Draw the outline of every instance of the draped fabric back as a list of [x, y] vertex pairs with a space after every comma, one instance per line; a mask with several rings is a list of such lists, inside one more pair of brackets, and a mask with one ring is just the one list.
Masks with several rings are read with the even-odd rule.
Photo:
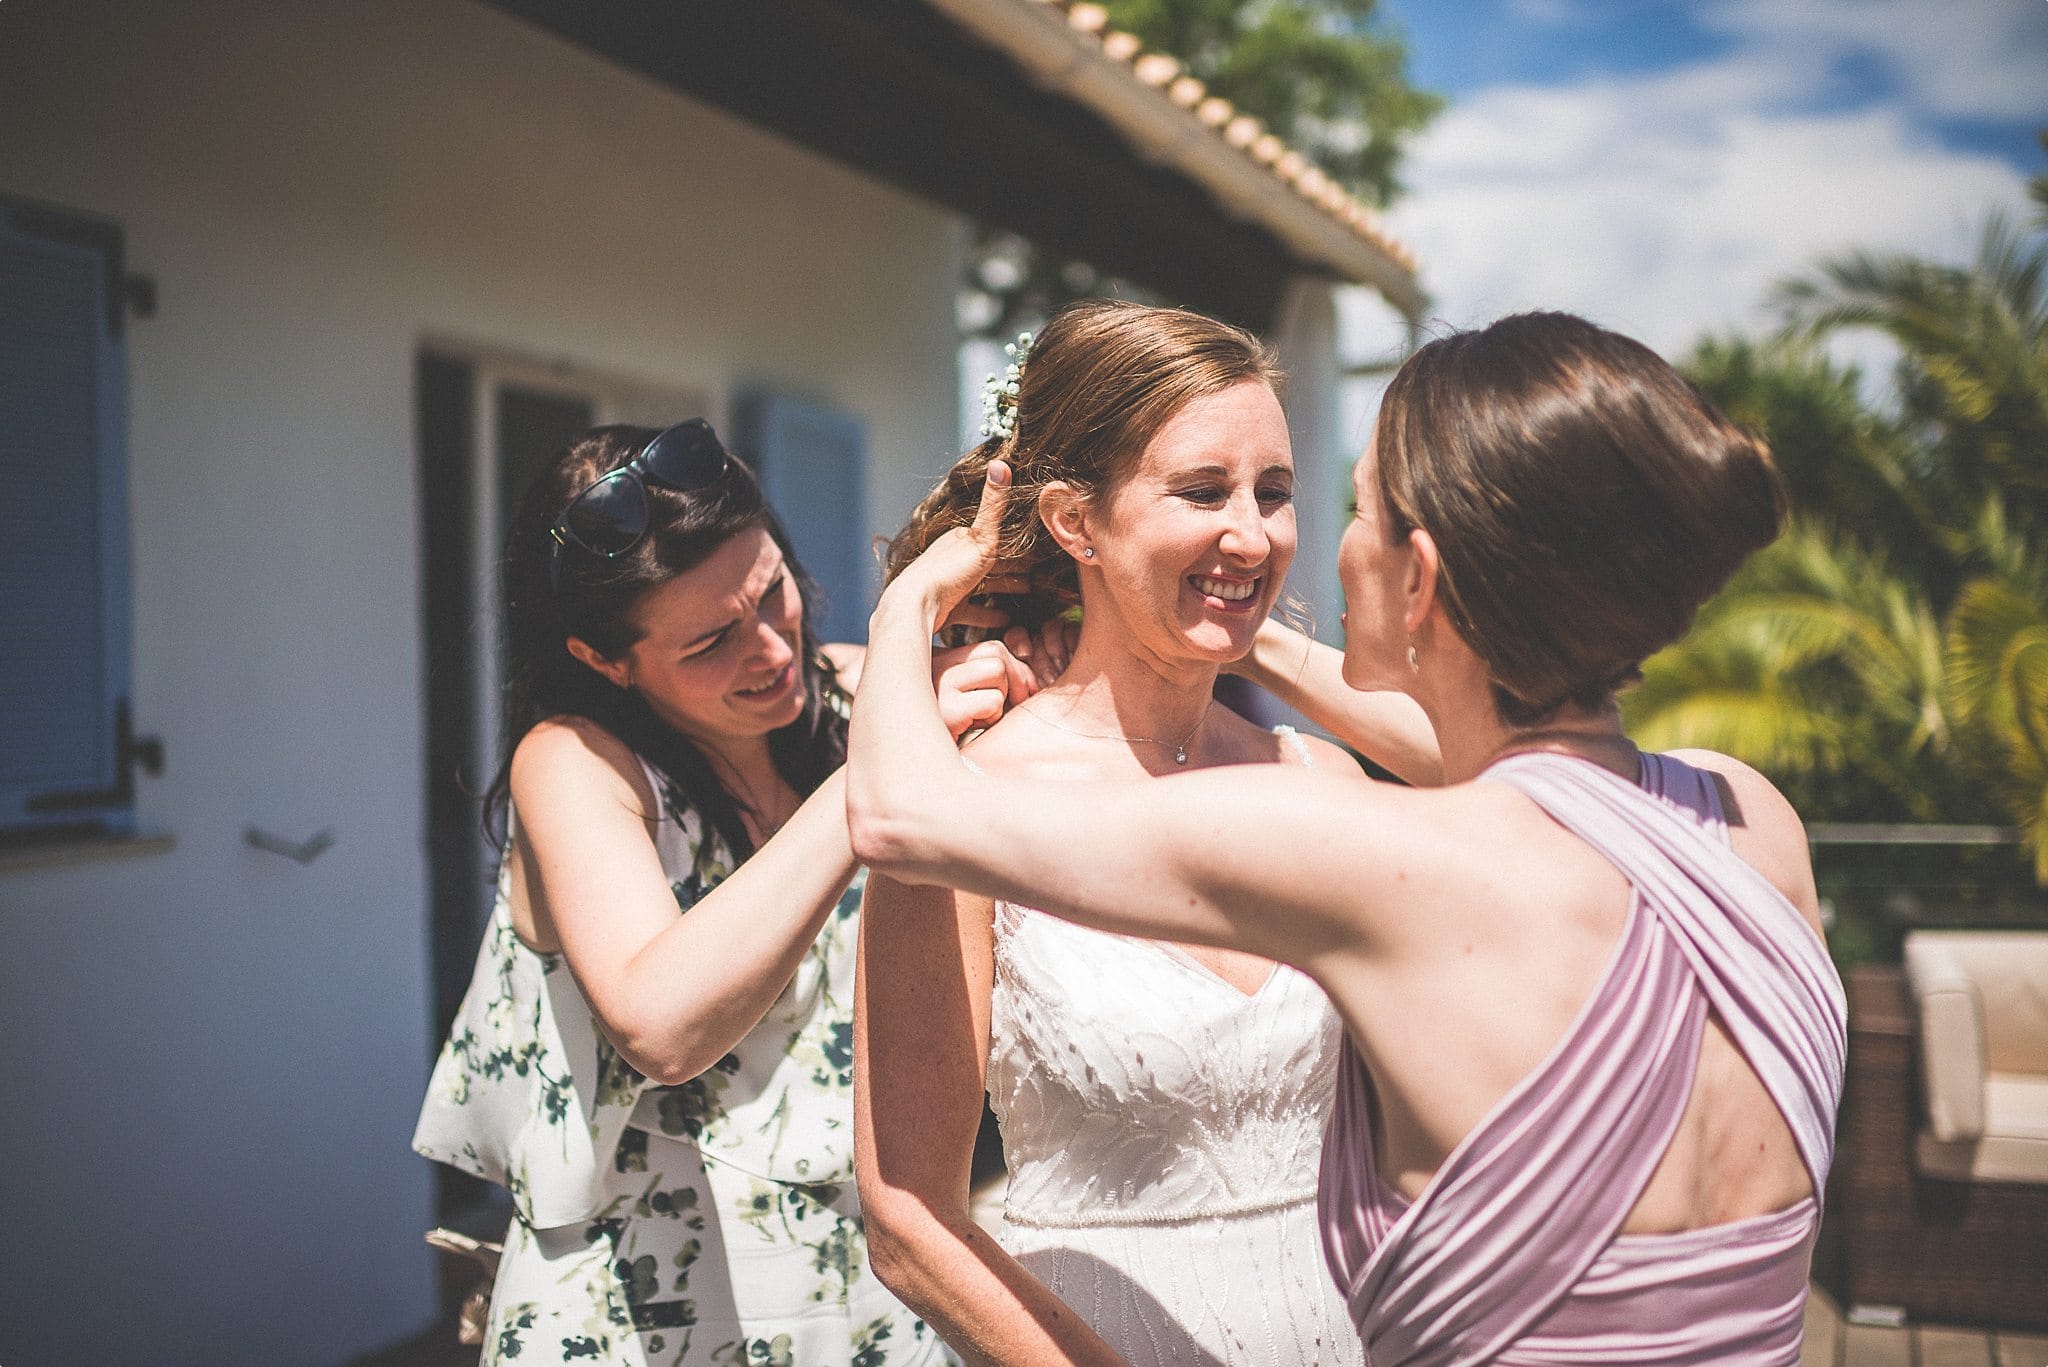
[[1661, 1161], [1689, 1100], [1708, 1012], [1716, 1013], [1782, 1113], [1818, 1194], [1825, 1186], [1846, 1047], [1846, 998], [1824, 947], [1794, 906], [1730, 849], [1712, 776], [1667, 756], [1645, 755], [1642, 788], [1578, 759], [1534, 753], [1500, 761], [1482, 777], [1511, 784], [1621, 869], [1635, 894], [1611, 967], [1557, 1047], [1457, 1147], [1411, 1206], [1380, 1181], [1372, 1143], [1376, 1103], [1363, 1063], [1348, 1046], [1323, 1162], [1321, 1204], [1326, 1254], [1373, 1363], [1766, 1361], [1796, 1359], [1807, 1260], [1819, 1212], [1817, 1198], [1775, 1215], [1681, 1235], [1615, 1238]]

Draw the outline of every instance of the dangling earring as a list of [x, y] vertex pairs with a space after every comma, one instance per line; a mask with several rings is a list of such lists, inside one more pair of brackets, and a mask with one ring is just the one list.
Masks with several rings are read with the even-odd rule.
[[1412, 672], [1419, 672], [1419, 659], [1416, 646], [1411, 642], [1407, 649], [1407, 660]]

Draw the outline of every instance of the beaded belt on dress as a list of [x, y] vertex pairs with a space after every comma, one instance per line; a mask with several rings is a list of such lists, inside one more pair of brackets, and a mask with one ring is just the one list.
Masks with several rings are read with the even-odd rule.
[[1314, 1186], [1295, 1193], [1254, 1197], [1236, 1201], [1203, 1202], [1195, 1205], [1156, 1211], [1137, 1206], [1106, 1203], [1078, 1210], [1064, 1210], [1043, 1214], [1022, 1211], [1006, 1202], [1003, 1218], [1010, 1224], [1021, 1227], [1050, 1229], [1116, 1226], [1169, 1226], [1278, 1211], [1311, 1203], [1317, 1198]]

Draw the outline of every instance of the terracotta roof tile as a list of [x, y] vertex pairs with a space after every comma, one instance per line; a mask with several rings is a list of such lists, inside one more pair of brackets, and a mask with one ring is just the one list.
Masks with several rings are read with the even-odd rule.
[[1386, 230], [1377, 213], [1353, 197], [1304, 156], [1264, 131], [1256, 119], [1237, 113], [1228, 101], [1208, 95], [1201, 81], [1183, 74], [1183, 63], [1167, 53], [1144, 51], [1139, 38], [1124, 32], [1107, 29], [1109, 17], [1106, 7], [1091, 0], [1034, 0], [1065, 11], [1068, 24], [1080, 32], [1101, 36], [1103, 54], [1131, 67], [1138, 81], [1164, 91], [1175, 104], [1193, 111], [1202, 125], [1217, 132], [1229, 145], [1272, 167], [1274, 174], [1413, 273], [1416, 259], [1413, 252]]
[[[1412, 314], [1422, 306], [1423, 296], [1414, 278], [1418, 263], [1414, 252], [1393, 236], [1372, 207], [1360, 202], [1320, 168], [1222, 97], [1212, 96], [1200, 80], [1186, 73], [1182, 61], [1166, 53], [1147, 51], [1136, 36], [1111, 28], [1109, 10], [1094, 0], [1014, 0], [1021, 10], [1044, 10], [1061, 17], [1074, 40], [1096, 50], [1109, 61], [1127, 69], [1135, 82], [1158, 93], [1188, 121], [1189, 136], [1212, 139], [1286, 186], [1335, 229], [1371, 249], [1365, 257], [1339, 252], [1354, 263], [1346, 272], [1363, 272]], [[1040, 46], [1031, 49], [1042, 70], [1058, 71], [1066, 62]], [[936, 6], [958, 13], [984, 10], [984, 5], [963, 0], [931, 0]], [[1369, 263], [1374, 255], [1394, 268], [1392, 273]], [[1009, 32], [998, 23], [990, 31]]]

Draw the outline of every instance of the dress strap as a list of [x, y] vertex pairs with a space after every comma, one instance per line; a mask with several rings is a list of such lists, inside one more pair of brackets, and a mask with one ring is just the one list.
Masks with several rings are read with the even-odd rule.
[[1643, 792], [1660, 799], [1673, 809], [1687, 814], [1720, 843], [1733, 847], [1717, 776], [1710, 771], [1655, 752], [1643, 752], [1640, 757], [1641, 767], [1640, 787]]
[[1332, 1264], [1358, 1267], [1343, 1289], [1372, 1361], [1426, 1367], [1490, 1360], [1561, 1303], [1611, 1241], [1647, 1184], [1682, 1118], [1696, 1068], [1707, 1008], [1685, 962], [1640, 906], [1633, 908], [1609, 972], [1545, 1062], [1515, 1086], [1452, 1152], [1414, 1202], [1398, 1212], [1381, 1190], [1371, 1138], [1378, 1106], [1360, 1060], [1347, 1056], [1333, 1132], [1347, 1135], [1342, 1153], [1324, 1155], [1324, 1183], [1339, 1192], [1340, 1227], [1324, 1227], [1334, 1246], [1371, 1251], [1363, 1261], [1333, 1253]]
[[1332, 1131], [1345, 1140], [1325, 1151], [1326, 1243], [1372, 1360], [1420, 1366], [1491, 1360], [1562, 1304], [1613, 1240], [1661, 1161], [1689, 1102], [1710, 1007], [1717, 1012], [1779, 1108], [1812, 1176], [1816, 1213], [1831, 1155], [1833, 1115], [1840, 1095], [1846, 1031], [1844, 994], [1823, 946], [1790, 902], [1731, 849], [1712, 779], [1670, 757], [1646, 756], [1642, 788], [1587, 762], [1550, 754], [1523, 754], [1495, 764], [1486, 774], [1520, 790], [1619, 869], [1633, 888], [1627, 921], [1606, 973], [1552, 1052], [1475, 1126], [1406, 1209], [1380, 1184], [1372, 1142], [1377, 1104], [1361, 1060], [1348, 1054]]
[[1820, 1200], [1832, 1154], [1834, 1118], [1840, 1102], [1846, 1049], [1846, 996], [1824, 944], [1796, 908], [1727, 843], [1725, 821], [1709, 826], [1679, 811], [1677, 769], [1692, 770], [1691, 793], [1714, 792], [1711, 778], [1669, 756], [1654, 756], [1662, 792], [1650, 793], [1589, 762], [1556, 755], [1524, 753], [1496, 763], [1486, 773], [1517, 788], [1621, 870], [1682, 952], [1705, 994], [1786, 1119]]

